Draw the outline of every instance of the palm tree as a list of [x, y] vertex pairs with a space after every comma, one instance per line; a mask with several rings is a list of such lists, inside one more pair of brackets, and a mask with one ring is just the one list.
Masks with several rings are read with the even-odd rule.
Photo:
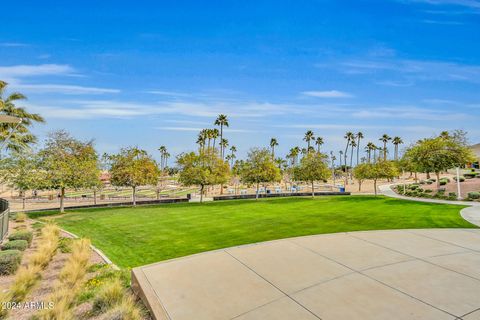
[[276, 158], [275, 157], [275, 147], [279, 145], [276, 138], [271, 138], [270, 143], [270, 145], [272, 153], [272, 159]]
[[160, 146], [158, 150], [159, 150], [161, 156], [161, 160], [160, 169], [163, 170], [164, 168], [165, 155], [167, 152], [167, 151], [166, 147], [162, 145], [163, 146]]
[[221, 139], [220, 145], [221, 149], [221, 156], [223, 160], [224, 157], [224, 151], [228, 146], [229, 144], [228, 139]]
[[4, 141], [8, 140], [6, 147], [8, 150], [21, 151], [37, 141], [37, 138], [30, 132], [29, 127], [34, 123], [43, 123], [46, 121], [40, 115], [27, 112], [24, 107], [17, 107], [15, 103], [26, 99], [26, 96], [17, 92], [12, 93], [6, 97], [5, 95], [8, 84], [5, 82], [0, 80], [0, 114], [20, 118], [23, 122], [14, 124], [12, 123], [4, 123], [0, 124], [0, 141]]
[[237, 149], [236, 146], [232, 145], [230, 148], [231, 154], [231, 168], [233, 168], [233, 159], [235, 159], [236, 158], [235, 153], [236, 151], [237, 153]]
[[355, 140], [351, 140], [351, 144], [350, 142], [351, 147], [351, 151], [350, 164], [351, 169], [353, 165], [353, 155], [355, 148], [356, 147], [357, 147], [356, 141]]
[[368, 163], [371, 163], [371, 152], [376, 148], [374, 144], [372, 142], [368, 142], [365, 148], [366, 153], [367, 151], [368, 159]]
[[213, 148], [215, 151], [215, 146], [216, 140], [219, 136], [219, 130], [215, 128], [213, 129], [211, 129], [211, 134], [213, 141]]
[[[348, 177], [347, 159], [348, 149], [349, 146], [351, 141], [355, 139], [355, 135], [351, 132], [347, 132], [344, 137], [347, 141], [345, 150], [344, 155], [344, 163], [345, 167], [346, 177]], [[346, 183], [344, 184], [348, 184], [348, 178], [346, 178]]]
[[320, 148], [324, 143], [324, 141], [322, 137], [317, 137], [315, 141], [315, 143], [317, 146], [317, 152], [320, 153]]
[[339, 153], [339, 158], [340, 164], [339, 164], [341, 168], [342, 166], [342, 161], [343, 155], [343, 151], [340, 150]]
[[388, 141], [392, 139], [391, 137], [386, 134], [383, 134], [381, 138], [379, 140], [383, 142], [384, 146], [383, 150], [384, 156], [384, 162], [387, 158], [387, 146], [386, 146]]
[[207, 138], [207, 134], [206, 129], [202, 129], [198, 135], [198, 137], [196, 143], [199, 144], [199, 148], [202, 152], [204, 150], [205, 144]]
[[300, 152], [300, 148], [297, 146], [295, 147], [290, 149], [289, 157], [290, 157], [292, 162], [292, 166], [295, 166], [297, 164], [298, 160], [298, 156]]
[[360, 143], [361, 139], [365, 138], [364, 137], [364, 136], [362, 132], [358, 132], [356, 136], [357, 138], [357, 167], [359, 163], [359, 159]]
[[[227, 116], [223, 114], [220, 114], [217, 118], [214, 123], [214, 125], [220, 126], [220, 141], [224, 140], [223, 139], [223, 127], [229, 127], [229, 124]], [[222, 145], [221, 147], [221, 153], [223, 159], [224, 151]]]
[[314, 139], [314, 133], [310, 130], [308, 130], [305, 134], [305, 135], [303, 139], [303, 140], [307, 142], [307, 150], [311, 149], [310, 148], [310, 141], [313, 141]]
[[164, 155], [164, 159], [165, 163], [164, 164], [166, 169], [168, 166], [168, 158], [170, 157], [170, 153], [166, 152]]
[[393, 143], [395, 147], [394, 156], [395, 161], [399, 160], [398, 159], [398, 148], [400, 144], [403, 144], [403, 140], [399, 137], [397, 136], [392, 139], [392, 143]]

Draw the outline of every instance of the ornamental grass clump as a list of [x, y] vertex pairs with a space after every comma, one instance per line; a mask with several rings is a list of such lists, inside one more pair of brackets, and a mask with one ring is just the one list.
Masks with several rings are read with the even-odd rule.
[[89, 259], [91, 254], [90, 241], [86, 239], [81, 239], [73, 242], [71, 246], [72, 250], [70, 255], [60, 273], [58, 281], [54, 286], [54, 291], [46, 300], [52, 302], [55, 307], [50, 309], [43, 309], [36, 317], [36, 319], [43, 320], [51, 320], [56, 319], [60, 320], [67, 319], [73, 319], [73, 309], [76, 298], [85, 281], [85, 276], [87, 272]]
[[36, 283], [40, 279], [41, 275], [40, 273], [42, 269], [39, 265], [29, 265], [19, 268], [15, 276], [14, 282], [10, 290], [11, 296], [13, 301], [19, 302], [23, 301], [31, 289]]
[[104, 313], [109, 309], [121, 303], [124, 296], [124, 288], [119, 278], [116, 278], [112, 281], [107, 283], [102, 286], [98, 292], [94, 299], [92, 308], [95, 313]]
[[17, 212], [19, 213], [16, 213], [15, 221], [18, 222], [25, 222], [27, 218], [27, 215], [26, 214], [22, 212]]
[[142, 315], [139, 309], [136, 305], [132, 297], [129, 295], [122, 300], [120, 304], [118, 304], [106, 312], [100, 319], [103, 320], [138, 320], [142, 319]]

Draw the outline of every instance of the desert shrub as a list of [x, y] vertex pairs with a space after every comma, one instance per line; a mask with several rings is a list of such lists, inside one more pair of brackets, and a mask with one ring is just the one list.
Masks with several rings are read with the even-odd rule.
[[15, 273], [19, 266], [21, 261], [21, 251], [17, 250], [6, 250], [4, 251], [0, 251], [0, 275], [7, 275]]
[[24, 251], [28, 246], [28, 242], [25, 240], [11, 240], [13, 241], [9, 241], [3, 245], [2, 246], [2, 250], [15, 250]]
[[122, 300], [122, 302], [106, 312], [100, 319], [103, 320], [138, 320], [142, 319], [142, 315], [139, 309], [136, 305], [132, 297], [129, 295]]
[[426, 193], [431, 193], [434, 191], [430, 189], [427, 189], [423, 191]]
[[15, 276], [14, 282], [11, 288], [11, 292], [13, 301], [23, 301], [26, 296], [30, 290], [40, 278], [40, 273], [41, 269], [40, 266], [33, 265], [29, 265], [24, 267], [19, 268]]
[[466, 179], [470, 179], [474, 178], [479, 174], [475, 173], [471, 172], [473, 173], [466, 173], [463, 175]]
[[103, 313], [114, 306], [120, 304], [123, 298], [124, 294], [124, 288], [118, 278], [115, 278], [114, 280], [103, 285], [99, 290], [94, 299], [92, 309], [96, 313]]
[[473, 200], [480, 199], [480, 192], [469, 192], [468, 194], [468, 198]]
[[409, 187], [410, 190], [415, 190], [419, 188], [419, 185], [417, 184], [411, 184]]
[[13, 233], [7, 238], [11, 241], [16, 240], [26, 240], [30, 246], [33, 238], [33, 236], [32, 232], [28, 231], [17, 231]]
[[71, 246], [74, 239], [72, 238], [61, 237], [59, 243], [59, 247], [58, 245], [59, 250], [63, 253], [70, 253], [72, 250]]
[[419, 184], [423, 185], [426, 184], [426, 180], [423, 180], [419, 181]]
[[[465, 181], [465, 177], [461, 176], [460, 175], [459, 180], [460, 182], [464, 182]], [[454, 180], [457, 181], [457, 177], [453, 177]]]
[[431, 183], [436, 182], [436, 179], [435, 178], [431, 178], [427, 180], [431, 182], [433, 182]]
[[22, 212], [17, 212], [19, 213], [16, 213], [15, 221], [18, 222], [25, 222], [25, 221], [27, 217], [27, 215], [26, 214]]

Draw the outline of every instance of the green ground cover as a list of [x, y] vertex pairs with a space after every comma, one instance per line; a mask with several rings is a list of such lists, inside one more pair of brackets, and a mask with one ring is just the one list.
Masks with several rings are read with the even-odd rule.
[[337, 197], [297, 198], [282, 198], [258, 200], [241, 200], [203, 203], [166, 204], [155, 206], [71, 210], [61, 216], [56, 216], [51, 213], [30, 213], [32, 218], [42, 218], [53, 217], [61, 227], [83, 237], [87, 237], [115, 263], [122, 267], [133, 267], [168, 259], [220, 248], [275, 239], [306, 235], [350, 231], [413, 228], [472, 228], [476, 227], [459, 217], [462, 206], [434, 204], [408, 201], [384, 197], [362, 196], [343, 196]]

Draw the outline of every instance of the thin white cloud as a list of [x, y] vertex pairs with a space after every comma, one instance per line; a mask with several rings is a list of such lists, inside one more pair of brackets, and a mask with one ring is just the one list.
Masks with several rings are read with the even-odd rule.
[[119, 93], [121, 90], [107, 88], [89, 87], [74, 85], [47, 84], [24, 84], [20, 83], [15, 85], [15, 89], [23, 90], [28, 93], [28, 92], [35, 93], [57, 93], [69, 95], [97, 94]]
[[25, 47], [29, 46], [29, 45], [25, 43], [15, 42], [2, 42], [1, 44], [0, 42], [0, 47]]
[[22, 65], [4, 66], [0, 66], [0, 75], [4, 78], [12, 78], [33, 77], [37, 76], [60, 75], [75, 75], [75, 69], [68, 65], [50, 64], [42, 64], [40, 65]]
[[347, 98], [352, 97], [352, 95], [348, 93], [340, 91], [334, 90], [331, 90], [327, 91], [306, 91], [302, 92], [303, 95], [312, 97], [323, 98]]
[[476, 9], [480, 9], [480, 1], [476, 0], [404, 0], [402, 1], [407, 2], [424, 3], [434, 5], [452, 5], [466, 7]]

